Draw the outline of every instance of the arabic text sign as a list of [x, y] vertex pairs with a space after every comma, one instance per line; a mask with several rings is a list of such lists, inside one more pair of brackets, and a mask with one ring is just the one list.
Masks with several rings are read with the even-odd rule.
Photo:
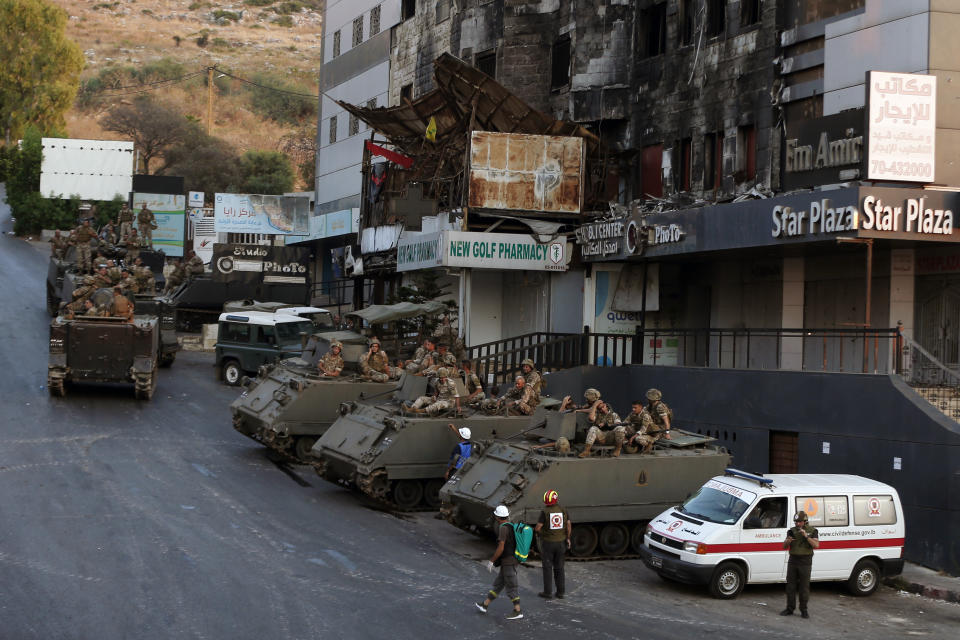
[[274, 195], [239, 194], [227, 194], [217, 193], [215, 197], [215, 224], [217, 232], [252, 233], [261, 234], [284, 235], [290, 234], [303, 235], [309, 233], [309, 201], [303, 198]]
[[935, 174], [936, 102], [936, 76], [872, 71], [867, 75], [868, 97], [868, 136], [867, 179], [933, 183]]

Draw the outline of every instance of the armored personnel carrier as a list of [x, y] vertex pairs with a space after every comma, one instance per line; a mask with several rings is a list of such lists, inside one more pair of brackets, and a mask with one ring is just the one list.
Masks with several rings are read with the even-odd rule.
[[[65, 396], [67, 382], [133, 382], [136, 399], [150, 400], [157, 383], [157, 359], [160, 332], [157, 316], [134, 316], [133, 321], [115, 317], [78, 316], [72, 320], [59, 316], [51, 321], [49, 345], [48, 384], [49, 393], [54, 396]], [[93, 295], [100, 300], [105, 296], [112, 297], [112, 291], [101, 289]]]
[[[76, 272], [76, 247], [69, 246], [62, 259], [52, 255], [49, 261], [46, 288], [47, 312], [52, 317], [56, 317], [61, 302], [69, 302], [72, 298], [73, 291], [80, 286], [85, 276]], [[164, 252], [157, 250], [144, 250], [140, 251], [139, 256], [145, 265], [151, 267], [158, 290], [162, 290], [164, 282], [163, 269], [165, 258]]]
[[395, 394], [393, 403], [384, 402], [379, 404], [356, 402], [341, 407], [342, 415], [319, 439], [313, 448], [314, 464], [319, 475], [329, 480], [354, 486], [367, 495], [402, 510], [435, 509], [440, 505], [439, 494], [452, 450], [459, 439], [447, 425], [453, 424], [455, 428], [468, 427], [472, 433], [472, 440], [518, 437], [527, 432], [534, 432], [545, 423], [546, 415], [560, 403], [550, 398], [543, 398], [533, 416], [504, 416], [466, 410], [459, 416], [399, 415], [397, 402], [414, 399], [426, 393], [427, 377], [405, 376], [403, 386]]
[[170, 367], [175, 360], [177, 352], [181, 349], [176, 335], [174, 311], [166, 298], [148, 294], [136, 294], [133, 301], [135, 305], [135, 315], [154, 316], [158, 319], [160, 331], [157, 360], [160, 367]]
[[340, 377], [326, 377], [319, 375], [314, 350], [306, 349], [303, 357], [293, 358], [262, 366], [254, 379], [247, 378], [241, 381], [246, 390], [231, 404], [233, 427], [241, 433], [298, 463], [309, 463], [313, 461], [311, 450], [317, 440], [340, 415], [340, 408], [343, 403], [375, 398], [392, 392], [397, 386], [397, 382], [379, 383], [354, 375], [346, 368]]
[[[639, 553], [648, 521], [672, 505], [679, 504], [711, 477], [722, 473], [732, 459], [725, 449], [709, 444], [713, 439], [673, 428], [671, 440], [660, 439], [651, 453], [623, 453], [616, 458], [610, 456], [613, 446], [593, 447], [593, 456], [578, 458], [576, 449], [563, 453], [554, 448], [536, 448], [530, 443], [504, 441], [481, 443], [456, 476], [450, 479], [441, 489], [442, 512], [451, 524], [470, 530], [490, 529], [493, 509], [500, 504], [506, 505], [515, 518], [529, 524], [535, 524], [543, 507], [542, 497], [547, 490], [556, 490], [573, 524], [570, 554], [579, 557], [618, 557]], [[583, 414], [563, 413], [549, 416], [545, 431], [550, 439], [566, 437], [573, 442], [577, 419], [583, 420]]]

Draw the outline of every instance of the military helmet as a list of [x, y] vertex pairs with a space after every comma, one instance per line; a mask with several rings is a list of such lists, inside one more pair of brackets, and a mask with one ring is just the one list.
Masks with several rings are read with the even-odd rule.
[[369, 344], [371, 346], [375, 345], [379, 345], [381, 344], [379, 340], [375, 337], [370, 339]]
[[804, 510], [800, 510], [802, 511], [798, 511], [794, 518], [794, 521], [797, 521], [808, 522], [808, 517]]
[[652, 388], [646, 392], [646, 396], [649, 401], [654, 402], [658, 401], [662, 399], [662, 394], [660, 390]]
[[601, 393], [597, 389], [593, 388], [588, 388], [584, 394], [585, 399], [591, 402], [595, 402], [601, 398]]
[[570, 444], [569, 440], [565, 437], [562, 436], [557, 439], [556, 444], [556, 449], [559, 453], [564, 454], [569, 453], [570, 449]]
[[521, 362], [521, 367], [524, 366], [529, 366], [532, 368], [536, 367], [535, 366], [534, 362], [532, 359], [529, 358], [525, 359]]
[[496, 507], [494, 511], [494, 515], [499, 518], [505, 518], [509, 517], [509, 511], [506, 506], [501, 504]]
[[441, 378], [445, 378], [449, 376], [449, 372], [447, 368], [443, 367], [441, 367], [437, 369], [437, 376]]
[[341, 342], [336, 340], [334, 340], [330, 342], [330, 348], [332, 349], [336, 347], [336, 348], [340, 348], [342, 350], [343, 346]]
[[455, 366], [457, 362], [455, 356], [451, 353], [446, 353], [443, 358], [443, 363], [449, 365]]
[[558, 493], [554, 490], [549, 490], [544, 493], [543, 497], [543, 501], [545, 505], [553, 505], [557, 503], [558, 499]]

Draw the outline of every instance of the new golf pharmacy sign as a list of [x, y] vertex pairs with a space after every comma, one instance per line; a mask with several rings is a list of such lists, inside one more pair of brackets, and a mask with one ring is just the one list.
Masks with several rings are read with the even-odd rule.
[[431, 233], [404, 232], [399, 239], [397, 249], [397, 271], [410, 271], [440, 267], [457, 267], [481, 269], [544, 271], [564, 271], [568, 270], [569, 254], [566, 239], [562, 237], [548, 243], [540, 243], [529, 235], [521, 234], [502, 234], [445, 230]]

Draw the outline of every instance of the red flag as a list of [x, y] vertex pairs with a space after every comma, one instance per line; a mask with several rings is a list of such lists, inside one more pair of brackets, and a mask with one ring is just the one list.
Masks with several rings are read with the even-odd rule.
[[414, 163], [413, 159], [400, 153], [392, 151], [371, 142], [368, 139], [365, 143], [366, 148], [374, 155], [381, 156], [392, 162], [396, 163], [405, 169], [409, 169]]

